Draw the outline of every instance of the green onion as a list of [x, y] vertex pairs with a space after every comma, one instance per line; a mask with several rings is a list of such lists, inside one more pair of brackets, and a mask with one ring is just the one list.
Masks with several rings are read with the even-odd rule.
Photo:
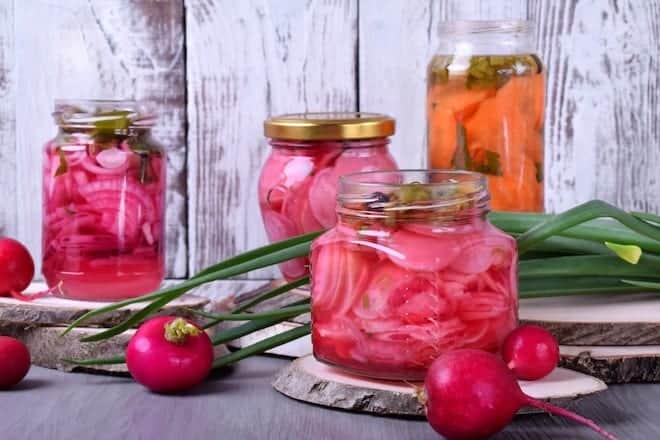
[[[95, 316], [119, 309], [127, 305], [150, 300], [155, 300], [118, 325], [110, 329], [82, 339], [82, 341], [87, 342], [102, 340], [119, 334], [137, 324], [156, 311], [193, 288], [209, 282], [232, 277], [249, 271], [279, 263], [290, 259], [307, 255], [309, 251], [311, 240], [321, 232], [301, 236], [251, 251], [210, 267], [194, 277], [179, 284], [139, 298], [122, 301], [108, 306], [91, 311], [74, 321], [64, 332], [65, 334], [75, 327]], [[218, 270], [208, 272], [211, 267]], [[244, 257], [249, 254], [251, 258]]]
[[[579, 224], [591, 220], [602, 217], [608, 217], [616, 219], [622, 224], [628, 227], [639, 234], [644, 235], [656, 241], [660, 244], [660, 229], [653, 226], [605, 202], [598, 200], [593, 200], [566, 211], [552, 218], [548, 219], [525, 232], [517, 238], [519, 254], [522, 254], [531, 248], [534, 244]], [[602, 240], [605, 241], [619, 241], [618, 240]]]
[[[519, 276], [520, 280], [535, 278], [550, 278], [569, 277], [590, 276], [608, 278], [632, 277], [636, 278], [640, 277], [657, 278], [660, 273], [660, 257], [644, 255], [637, 265], [623, 264], [620, 258], [616, 256], [585, 255], [583, 256], [569, 256], [532, 260], [524, 260], [519, 263]], [[564, 282], [557, 284], [560, 286], [570, 284], [571, 280], [567, 278]]]
[[240, 313], [249, 309], [267, 300], [275, 297], [301, 286], [308, 284], [310, 280], [309, 275], [305, 277], [301, 278], [262, 294], [258, 296], [246, 303], [238, 307], [231, 312], [233, 313]]
[[[243, 336], [288, 320], [293, 317], [274, 317], [266, 319], [253, 320], [241, 325], [224, 330], [213, 337], [212, 340], [213, 345], [217, 345], [231, 341]], [[295, 306], [302, 305], [303, 302], [308, 300], [302, 300], [290, 305]], [[210, 328], [215, 324], [207, 325], [203, 328]]]
[[259, 354], [271, 349], [307, 335], [309, 334], [311, 329], [310, 324], [305, 324], [300, 326], [268, 338], [218, 358], [213, 362], [213, 368], [220, 368], [232, 364], [252, 355]]
[[100, 358], [84, 360], [79, 360], [63, 359], [66, 363], [78, 366], [88, 366], [105, 365], [124, 364], [126, 361], [125, 356], [114, 356], [116, 357], [104, 358]]
[[568, 279], [564, 277], [531, 279], [521, 279], [519, 283], [519, 298], [531, 298], [561, 296], [589, 294], [622, 293], [631, 293], [640, 291], [639, 287], [627, 284], [620, 280], [615, 278], [606, 278], [598, 276], [591, 277], [577, 277]]
[[205, 325], [214, 325], [224, 321], [247, 321], [274, 318], [289, 318], [298, 316], [304, 313], [310, 312], [310, 307], [308, 303], [304, 305], [286, 307], [270, 311], [258, 313], [251, 313], [235, 314], [231, 313], [227, 314], [214, 314], [192, 309], [188, 309], [188, 311], [213, 320]]

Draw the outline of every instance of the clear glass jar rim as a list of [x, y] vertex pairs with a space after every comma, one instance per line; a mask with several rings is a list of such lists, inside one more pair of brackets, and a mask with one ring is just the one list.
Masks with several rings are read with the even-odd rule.
[[154, 126], [156, 121], [156, 113], [150, 105], [144, 102], [135, 100], [113, 100], [91, 99], [55, 99], [54, 104], [54, 110], [52, 115], [58, 125], [62, 127], [73, 128], [95, 128], [98, 124], [109, 123], [113, 121], [125, 120], [130, 128], [141, 129], [148, 129]]
[[[348, 174], [340, 177], [340, 185], [351, 185], [364, 186], [365, 189], [377, 187], [382, 188], [388, 188], [394, 190], [413, 183], [425, 188], [446, 188], [457, 185], [461, 183], [473, 183], [481, 185], [485, 188], [487, 184], [486, 176], [477, 172], [462, 170], [424, 169], [401, 169], [397, 170], [384, 170], [368, 171]], [[412, 175], [413, 173], [419, 175], [425, 174], [428, 176], [447, 176], [447, 181], [422, 182], [392, 183], [388, 181], [387, 176], [398, 176]], [[381, 175], [385, 178], [381, 181], [373, 180], [357, 180], [363, 178], [369, 179]]]
[[529, 20], [452, 20], [440, 22], [438, 26], [438, 32], [441, 34], [461, 35], [476, 34], [499, 33], [530, 32], [534, 31], [534, 23]]
[[[398, 215], [403, 221], [422, 218], [437, 221], [447, 220], [452, 221], [463, 218], [470, 218], [487, 212], [490, 198], [486, 176], [472, 171], [448, 170], [405, 169], [388, 171], [372, 171], [349, 174], [339, 178], [338, 205], [338, 214], [366, 219], [389, 218], [393, 215]], [[399, 183], [392, 180], [399, 177]]]

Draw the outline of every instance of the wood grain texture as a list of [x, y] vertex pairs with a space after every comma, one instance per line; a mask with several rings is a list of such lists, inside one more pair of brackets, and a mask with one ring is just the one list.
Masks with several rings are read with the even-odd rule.
[[[190, 272], [239, 252], [267, 243], [257, 203], [257, 181], [261, 167], [269, 152], [262, 133], [262, 122], [267, 116], [280, 113], [331, 110], [355, 110], [355, 61], [357, 34], [357, 2], [350, 0], [298, 0], [282, 2], [274, 0], [255, 0], [236, 2], [225, 0], [191, 0], [186, 3], [188, 108], [189, 128], [188, 185], [191, 190], [189, 208]], [[276, 269], [270, 268], [250, 274], [251, 278], [270, 278], [277, 274]]]
[[[418, 400], [417, 390], [424, 385], [420, 382], [416, 383], [393, 381], [380, 381], [349, 374], [315, 360], [313, 356], [309, 355], [295, 360], [278, 374], [273, 383], [273, 387], [286, 396], [309, 403], [357, 412], [369, 413], [387, 416], [401, 416], [424, 417], [425, 410]], [[576, 399], [606, 390], [607, 386], [600, 380], [574, 371], [558, 368], [545, 378], [534, 382], [520, 382], [522, 391], [537, 399], [550, 402], [560, 406], [572, 406]], [[538, 410], [524, 407], [518, 413], [538, 412]]]
[[606, 347], [592, 346], [580, 347], [560, 346], [560, 366], [582, 372], [598, 378], [609, 384], [640, 383], [660, 383], [660, 347], [656, 346], [648, 347]]
[[360, 78], [359, 89], [361, 110], [384, 112], [393, 115], [397, 121], [397, 133], [393, 139], [391, 150], [401, 168], [419, 168], [426, 165], [426, 67], [438, 45], [438, 24], [447, 19], [479, 19], [526, 18], [526, 2], [522, 0], [491, 1], [487, 0], [396, 1], [360, 0], [360, 43], [359, 58]]
[[[202, 386], [184, 395], [167, 396], [150, 393], [127, 378], [80, 374], [69, 374], [33, 367], [25, 381], [13, 390], [0, 393], [0, 405], [3, 409], [0, 425], [4, 438], [27, 440], [62, 440], [77, 439], [114, 440], [121, 438], [170, 440], [218, 438], [254, 440], [265, 439], [437, 440], [438, 436], [425, 421], [404, 419], [362, 416], [342, 411], [327, 410], [286, 398], [272, 389], [270, 383], [275, 374], [289, 363], [284, 359], [257, 357], [243, 361], [233, 370], [214, 375]], [[646, 384], [630, 384], [625, 386], [613, 386], [601, 393], [577, 401], [573, 410], [594, 420], [622, 439], [660, 439], [657, 410], [660, 399], [660, 385]], [[500, 434], [493, 436], [493, 440], [551, 440], [555, 439], [594, 440], [593, 431], [567, 420], [542, 414], [518, 416]]]
[[40, 255], [41, 194], [41, 150], [44, 143], [57, 131], [50, 115], [55, 98], [139, 99], [154, 102], [161, 117], [154, 136], [168, 149], [167, 244], [169, 276], [182, 277], [187, 274], [185, 156], [185, 114], [183, 0], [97, 0], [93, 1], [75, 0], [64, 2], [48, 0], [31, 0], [14, 9], [16, 36], [15, 88], [16, 104], [16, 163], [18, 180], [14, 188], [17, 194], [15, 207], [9, 211], [21, 215], [16, 224], [17, 237], [28, 245], [34, 256]]
[[660, 0], [642, 1], [632, 0], [612, 1], [588, 0], [584, 1], [566, 0], [550, 2], [541, 0], [532, 0], [528, 14], [538, 25], [539, 52], [547, 67], [548, 75], [546, 114], [546, 207], [552, 211], [559, 211], [592, 198], [601, 198], [625, 208], [655, 212], [660, 211], [660, 182], [657, 171], [660, 158], [660, 96], [657, 91], [660, 86]]
[[0, 187], [2, 196], [0, 196], [0, 236], [13, 236], [16, 230], [18, 218], [15, 207], [16, 199], [16, 155], [15, 132], [15, 116], [14, 112], [15, 100], [15, 78], [14, 65], [15, 61], [14, 42], [14, 0], [5, 0], [0, 3]]
[[562, 0], [555, 1], [531, 0], [492, 1], [484, 0], [385, 2], [362, 0], [360, 4], [360, 108], [390, 112], [398, 119], [398, 131], [393, 144], [393, 152], [402, 167], [418, 167], [424, 163], [425, 147], [425, 68], [437, 44], [436, 29], [442, 19], [476, 19], [529, 18], [537, 22], [538, 51], [548, 68], [546, 128], [546, 208], [551, 211], [563, 210], [592, 198], [601, 198], [626, 208], [656, 212], [660, 210], [660, 181], [657, 176], [657, 168], [660, 163], [660, 95], [656, 92], [660, 85], [659, 51], [660, 25], [660, 2], [628, 0], [614, 2]]
[[[39, 325], [68, 325], [88, 312], [111, 304], [109, 303], [68, 300], [55, 297], [46, 297], [37, 299], [30, 302], [20, 301], [7, 297], [0, 297], [0, 323], [11, 323]], [[201, 296], [189, 295], [184, 296], [171, 302], [158, 311], [154, 315], [174, 315], [192, 318], [198, 316], [189, 309], [202, 309], [209, 303], [208, 299]], [[90, 318], [84, 324], [88, 326], [94, 326], [111, 327], [122, 322], [138, 310], [142, 309], [147, 303], [135, 303], [121, 309]]]

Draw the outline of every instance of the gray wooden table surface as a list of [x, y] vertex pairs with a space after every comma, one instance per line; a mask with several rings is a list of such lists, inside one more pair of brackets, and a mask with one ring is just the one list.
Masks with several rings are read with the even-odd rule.
[[[215, 376], [195, 393], [183, 396], [163, 396], [150, 393], [127, 378], [84, 374], [69, 374], [33, 367], [25, 381], [16, 390], [0, 392], [0, 440], [60, 440], [79, 439], [94, 440], [117, 439], [127, 440], [266, 439], [333, 439], [418, 440], [439, 438], [424, 421], [387, 418], [331, 410], [294, 401], [279, 394], [270, 387], [271, 378], [288, 361], [270, 357], [259, 357], [244, 361], [234, 369]], [[575, 409], [584, 415], [596, 419], [622, 439], [660, 439], [660, 385], [634, 385], [613, 386], [599, 395], [586, 398], [576, 403]], [[596, 439], [590, 431], [558, 418], [539, 414], [518, 417], [497, 439]]]

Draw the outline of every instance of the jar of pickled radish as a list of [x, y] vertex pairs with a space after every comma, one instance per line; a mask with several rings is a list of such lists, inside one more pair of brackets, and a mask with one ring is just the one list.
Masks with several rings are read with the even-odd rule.
[[164, 221], [166, 164], [165, 151], [150, 137], [155, 115], [136, 102], [114, 101], [56, 101], [54, 115], [59, 130], [55, 138], [47, 142], [44, 150], [43, 179], [43, 274], [49, 286], [58, 286], [64, 297], [85, 300], [115, 300], [143, 295], [159, 288], [164, 276]]
[[[272, 151], [263, 167], [259, 182], [258, 193], [262, 217], [269, 240], [273, 242], [334, 226], [336, 222], [336, 198], [338, 178], [343, 175], [362, 171], [391, 170], [398, 168], [388, 149], [389, 137], [395, 133], [395, 121], [388, 116], [368, 113], [308, 113], [283, 115], [266, 120], [264, 124], [265, 137], [269, 138]], [[279, 265], [285, 279], [291, 280], [308, 275], [308, 262], [306, 258], [299, 258]]]
[[477, 171], [487, 175], [493, 209], [497, 210], [538, 212], [543, 210], [543, 178], [544, 164], [543, 141], [545, 74], [541, 61], [534, 53], [535, 42], [532, 23], [524, 21], [459, 21], [442, 23], [440, 29], [440, 46], [428, 65], [427, 111], [428, 156], [430, 168], [443, 169], [451, 168]]
[[506, 336], [517, 324], [517, 253], [514, 239], [491, 225], [486, 217], [489, 199], [485, 177], [478, 173], [463, 171], [424, 171], [407, 170], [353, 174], [341, 178], [338, 199], [338, 224], [313, 242], [311, 256], [312, 339], [314, 355], [320, 361], [369, 377], [402, 380], [421, 380], [434, 359], [446, 351], [462, 348], [471, 348], [497, 352]]

